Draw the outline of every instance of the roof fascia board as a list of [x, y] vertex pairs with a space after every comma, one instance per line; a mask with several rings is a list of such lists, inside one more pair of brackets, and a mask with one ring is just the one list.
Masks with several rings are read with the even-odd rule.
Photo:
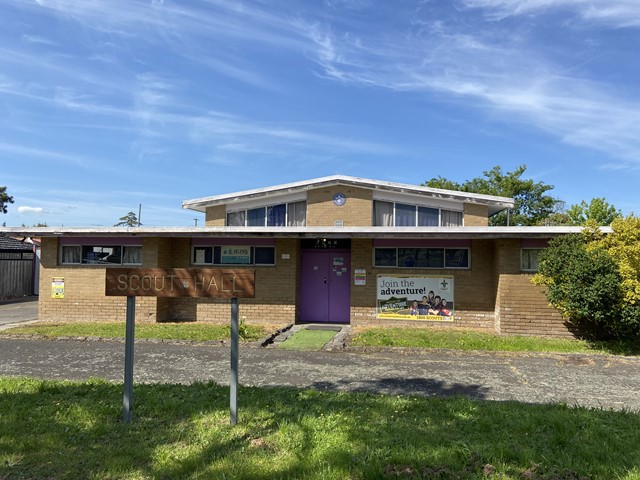
[[[142, 227], [120, 228], [72, 228], [34, 227], [26, 229], [17, 227], [0, 229], [0, 233], [18, 234], [37, 238], [87, 236], [122, 237], [130, 236], [151, 237], [247, 237], [298, 238], [315, 238], [319, 237], [338, 238], [537, 238], [579, 233], [583, 232], [581, 227], [549, 227], [541, 226], [539, 227]], [[611, 227], [599, 227], [603, 233], [612, 233]]]
[[267, 187], [214, 196], [193, 199], [183, 201], [182, 208], [204, 212], [208, 206], [212, 206], [239, 201], [241, 199], [248, 199], [264, 197], [275, 194], [283, 194], [314, 189], [336, 184], [354, 186], [374, 190], [393, 191], [391, 192], [431, 196], [437, 198], [460, 201], [470, 203], [476, 203], [499, 206], [503, 209], [513, 208], [515, 202], [512, 198], [440, 189], [414, 185], [337, 175]]

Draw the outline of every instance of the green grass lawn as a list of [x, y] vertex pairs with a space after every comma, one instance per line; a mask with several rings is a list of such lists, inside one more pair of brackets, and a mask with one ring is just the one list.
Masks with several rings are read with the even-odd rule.
[[604, 353], [624, 355], [640, 355], [640, 342], [589, 342], [581, 340], [512, 336], [501, 336], [493, 334], [473, 331], [424, 329], [398, 328], [371, 328], [357, 333], [351, 340], [351, 344], [357, 346], [380, 346], [426, 348], [443, 348], [461, 350], [556, 352], [565, 353]]
[[216, 479], [229, 478], [272, 479], [416, 479], [420, 478], [565, 479], [640, 479], [640, 450], [638, 446], [640, 414], [563, 406], [482, 401], [463, 398], [421, 398], [277, 388], [240, 387], [239, 398], [239, 426], [229, 426], [229, 387], [200, 383], [189, 385], [135, 385], [134, 422], [128, 425], [121, 423], [122, 386], [101, 381], [69, 382], [0, 378], [0, 479]]
[[278, 348], [288, 350], [305, 350], [310, 351], [319, 350], [337, 333], [333, 331], [317, 330], [301, 329], [278, 346]]
[[[230, 337], [230, 325], [225, 325], [205, 323], [188, 323], [137, 323], [135, 329], [135, 338], [169, 339], [199, 341], [225, 340]], [[71, 323], [53, 324], [43, 323], [13, 328], [0, 333], [9, 334], [37, 334], [49, 337], [58, 337], [62, 336], [79, 337], [92, 336], [106, 338], [125, 338], [125, 323], [98, 323], [84, 322], [82, 323]], [[240, 331], [242, 339], [248, 341], [258, 340], [269, 333], [264, 326], [242, 324]]]

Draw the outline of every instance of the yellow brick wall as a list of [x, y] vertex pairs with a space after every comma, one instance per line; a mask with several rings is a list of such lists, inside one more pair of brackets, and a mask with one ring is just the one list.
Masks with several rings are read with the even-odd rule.
[[[570, 330], [556, 310], [549, 306], [541, 288], [530, 283], [531, 275], [520, 272], [520, 239], [473, 240], [471, 246], [471, 270], [382, 269], [372, 267], [372, 239], [353, 239], [351, 262], [351, 321], [353, 325], [387, 325], [424, 326], [423, 322], [385, 320], [376, 319], [376, 277], [380, 274], [397, 274], [454, 275], [456, 320], [451, 323], [434, 322], [428, 324], [442, 326], [465, 326], [493, 328], [502, 334], [571, 336]], [[46, 321], [109, 321], [124, 322], [126, 314], [126, 297], [105, 297], [105, 266], [58, 266], [58, 238], [43, 238], [40, 274], [40, 292], [39, 311], [40, 319]], [[249, 323], [291, 324], [296, 321], [300, 290], [300, 241], [296, 239], [276, 239], [276, 266], [256, 267], [256, 298], [240, 300], [240, 314]], [[175, 299], [147, 297], [136, 297], [136, 321], [167, 321], [171, 320], [229, 322], [231, 303], [227, 300], [187, 298]], [[143, 267], [177, 268], [190, 266], [191, 242], [190, 238], [145, 238], [143, 242]], [[65, 277], [65, 299], [51, 299], [51, 282], [53, 277]], [[367, 283], [363, 286], [353, 285], [353, 272], [358, 268], [366, 269]]]
[[[72, 266], [57, 266], [58, 250], [58, 238], [42, 238], [40, 277], [39, 320], [46, 321], [64, 322], [75, 321], [105, 321], [124, 322], [126, 318], [126, 297], [105, 297], [105, 267], [92, 265]], [[136, 321], [156, 321], [156, 297], [136, 297]], [[64, 298], [51, 298], [51, 282], [54, 277], [64, 277]]]
[[[256, 280], [255, 299], [239, 299], [239, 314], [249, 323], [293, 323], [296, 319], [296, 305], [299, 292], [299, 275], [298, 271], [299, 257], [299, 241], [295, 239], [276, 239], [276, 266], [255, 266]], [[230, 318], [230, 301], [222, 299], [190, 298], [171, 299], [164, 320], [228, 322]], [[190, 239], [173, 239], [172, 243], [175, 260], [171, 268], [190, 267]], [[287, 254], [289, 258], [283, 259], [282, 254]]]
[[464, 226], [488, 226], [488, 206], [468, 203], [464, 203]]
[[[445, 326], [467, 326], [493, 328], [496, 286], [494, 279], [493, 244], [491, 240], [473, 240], [471, 247], [471, 270], [403, 269], [376, 268], [372, 266], [372, 240], [354, 239], [352, 243], [352, 268], [366, 268], [367, 276], [367, 286], [351, 286], [351, 321], [352, 325], [413, 326], [419, 324]], [[377, 276], [385, 274], [410, 274], [434, 276], [451, 274], [454, 278], [455, 298], [455, 320], [451, 322], [422, 322], [407, 320], [376, 319], [376, 301], [377, 297], [376, 286]]]
[[[335, 220], [342, 220], [345, 226], [371, 226], [373, 215], [372, 207], [373, 203], [371, 190], [364, 189], [346, 186], [334, 186], [330, 187], [309, 190], [307, 194], [307, 226], [315, 227], [318, 226], [334, 226]], [[342, 206], [336, 206], [333, 202], [333, 197], [338, 192], [343, 193], [346, 197], [346, 203]]]
[[207, 206], [205, 216], [205, 226], [225, 226], [226, 222], [226, 205], [220, 205], [216, 206], [208, 207]]
[[496, 325], [496, 330], [502, 334], [568, 337], [574, 336], [557, 310], [548, 304], [542, 288], [531, 283], [531, 274], [520, 272], [520, 239], [504, 239], [496, 241], [496, 259], [497, 287], [495, 311]]

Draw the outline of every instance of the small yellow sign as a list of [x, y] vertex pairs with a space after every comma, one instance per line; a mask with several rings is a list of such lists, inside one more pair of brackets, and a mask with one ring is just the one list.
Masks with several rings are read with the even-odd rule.
[[64, 277], [53, 277], [52, 280], [52, 298], [64, 298]]

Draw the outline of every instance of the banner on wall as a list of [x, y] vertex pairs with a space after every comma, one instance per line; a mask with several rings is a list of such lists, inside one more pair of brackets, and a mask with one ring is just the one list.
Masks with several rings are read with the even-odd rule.
[[377, 318], [409, 320], [440, 321], [454, 321], [454, 278], [450, 276], [398, 275], [377, 275]]

